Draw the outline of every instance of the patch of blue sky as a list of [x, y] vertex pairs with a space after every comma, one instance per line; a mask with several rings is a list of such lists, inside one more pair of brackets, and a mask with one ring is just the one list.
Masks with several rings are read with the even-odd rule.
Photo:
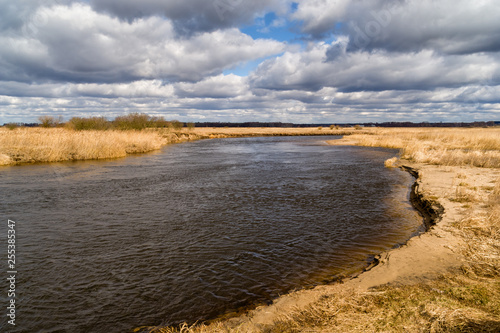
[[255, 39], [261, 38], [272, 39], [283, 42], [294, 43], [299, 43], [301, 42], [300, 38], [294, 30], [295, 24], [290, 22], [284, 17], [277, 16], [273, 11], [264, 16], [256, 19], [253, 25], [247, 26], [240, 29], [243, 33], [250, 35], [250, 36]]
[[[257, 18], [252, 25], [240, 28], [240, 31], [250, 36], [254, 39], [270, 39], [291, 44], [295, 44], [304, 45], [304, 39], [302, 35], [296, 31], [296, 23], [291, 23], [284, 17], [277, 16], [274, 12], [270, 12], [263, 17]], [[239, 65], [233, 68], [222, 71], [224, 75], [231, 74], [242, 76], [246, 76], [256, 68], [261, 63], [265, 60], [280, 55], [274, 55], [267, 58], [250, 61]]]
[[238, 66], [228, 69], [224, 70], [223, 73], [224, 75], [233, 74], [244, 77], [248, 76], [251, 72], [257, 68], [259, 64], [260, 64], [267, 59], [271, 58], [276, 56], [271, 56], [269, 57], [255, 60], [240, 64]]

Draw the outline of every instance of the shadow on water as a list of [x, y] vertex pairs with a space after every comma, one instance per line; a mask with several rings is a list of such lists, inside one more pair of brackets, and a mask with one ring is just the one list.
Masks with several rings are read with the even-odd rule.
[[[142, 325], [170, 324], [208, 319], [250, 304], [266, 302], [293, 289], [316, 285], [364, 267], [369, 257], [406, 240], [423, 222], [411, 207], [407, 196], [413, 178], [403, 171], [384, 168], [383, 161], [395, 155], [394, 150], [371, 148], [326, 146], [323, 137], [268, 137], [209, 140], [168, 146], [161, 152], [112, 161], [96, 161], [26, 166], [5, 169], [0, 174], [2, 197], [0, 208], [3, 220], [11, 219], [17, 222], [18, 296], [18, 318], [15, 332], [125, 332]], [[1, 250], [6, 252], [5, 236], [1, 241]], [[5, 327], [7, 318], [2, 318], [1, 325]]]

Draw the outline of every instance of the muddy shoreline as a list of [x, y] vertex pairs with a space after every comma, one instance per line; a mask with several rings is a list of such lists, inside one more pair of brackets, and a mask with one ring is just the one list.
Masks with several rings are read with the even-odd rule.
[[[404, 164], [399, 166], [400, 169], [409, 173], [413, 176], [415, 180], [410, 189], [410, 195], [409, 200], [412, 205], [420, 214], [422, 216], [424, 233], [428, 231], [441, 220], [444, 213], [444, 207], [437, 201], [424, 196], [420, 189], [421, 184], [419, 180], [420, 178], [419, 169]], [[354, 278], [356, 278], [380, 264], [381, 254], [377, 254], [366, 268], [350, 277], [338, 282], [343, 283]], [[409, 240], [422, 234], [423, 233], [417, 233], [410, 236], [404, 244], [395, 244], [393, 250], [401, 246], [406, 244]]]
[[401, 165], [401, 169], [408, 172], [415, 178], [415, 182], [412, 186], [410, 194], [410, 201], [412, 205], [423, 217], [424, 221], [424, 225], [426, 232], [433, 226], [438, 223], [441, 219], [444, 212], [444, 207], [437, 201], [424, 196], [422, 192], [421, 193], [419, 189], [421, 184], [419, 180], [420, 176], [418, 169], [412, 167], [407, 165]]

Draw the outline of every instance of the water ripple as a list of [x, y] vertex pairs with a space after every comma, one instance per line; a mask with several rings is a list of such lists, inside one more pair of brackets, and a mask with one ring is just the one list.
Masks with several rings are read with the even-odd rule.
[[[142, 325], [174, 324], [184, 321], [193, 322], [214, 317], [241, 307], [266, 302], [290, 290], [331, 280], [337, 275], [362, 268], [369, 257], [407, 239], [421, 225], [421, 219], [409, 205], [407, 197], [412, 178], [403, 171], [384, 169], [382, 161], [395, 155], [391, 150], [370, 148], [325, 146], [322, 138], [283, 138], [251, 138], [203, 141], [167, 147], [163, 153], [132, 157], [118, 161], [67, 163], [10, 168], [0, 174], [0, 191], [8, 194], [0, 203], [0, 211], [17, 222], [20, 297], [18, 332], [126, 332]], [[7, 248], [3, 238], [0, 244], [2, 251]], [[6, 321], [2, 317], [0, 327], [5, 327]]]

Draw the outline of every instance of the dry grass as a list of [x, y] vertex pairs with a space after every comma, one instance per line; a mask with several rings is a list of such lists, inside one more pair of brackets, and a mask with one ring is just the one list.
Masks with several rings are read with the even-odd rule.
[[167, 141], [156, 132], [150, 131], [74, 131], [62, 128], [19, 128], [12, 130], [0, 129], [0, 165], [12, 165], [25, 163], [52, 162], [73, 160], [102, 159], [123, 157], [129, 154], [146, 152], [158, 149]]
[[492, 292], [497, 285], [485, 282], [463, 275], [445, 276], [428, 284], [399, 287], [382, 287], [366, 293], [361, 293], [350, 289], [326, 296], [321, 300], [304, 310], [293, 313], [276, 322], [274, 327], [269, 328], [268, 332], [416, 332], [498, 332], [500, 325], [498, 318], [498, 308], [500, 304], [499, 292]]
[[342, 128], [338, 127], [328, 128], [278, 128], [269, 127], [255, 128], [248, 127], [230, 128], [232, 127], [224, 128], [219, 128], [197, 127], [192, 130], [195, 134], [212, 138], [251, 136], [298, 136], [321, 135], [348, 135], [360, 132], [350, 128]]
[[375, 129], [366, 129], [363, 134], [354, 134], [348, 137], [349, 142], [354, 141], [356, 145], [364, 146], [381, 147], [401, 149], [401, 157], [415, 162], [424, 163], [455, 166], [468, 165], [479, 167], [485, 167], [500, 168], [500, 128], [472, 128], [468, 129], [454, 128], [401, 128], [387, 129], [377, 128]]
[[145, 152], [160, 148], [164, 144], [181, 141], [208, 138], [217, 138], [251, 136], [318, 135], [346, 135], [348, 140], [358, 145], [401, 149], [401, 157], [416, 162], [444, 165], [469, 165], [481, 167], [500, 167], [500, 128], [476, 129], [445, 129], [421, 128], [387, 129], [375, 128], [361, 129], [332, 127], [328, 129], [321, 128], [200, 128], [176, 130], [168, 129], [151, 129], [140, 131], [75, 131], [59, 128], [19, 128], [10, 130], [0, 128], [0, 165], [8, 165], [26, 163], [89, 159], [97, 159], [123, 157], [130, 153]]
[[227, 333], [234, 332], [234, 330], [223, 322], [217, 322], [210, 325], [200, 325], [194, 324], [190, 326], [184, 323], [178, 327], [164, 327], [160, 326], [154, 327], [141, 327], [134, 330], [134, 332], [149, 333], [216, 333]]
[[469, 203], [476, 202], [479, 200], [477, 189], [478, 188], [472, 187], [468, 184], [464, 182], [460, 182], [455, 188], [455, 192], [453, 196], [449, 198], [448, 199], [453, 202], [465, 203]]
[[[149, 128], [141, 130], [73, 130], [69, 128], [16, 128], [11, 130], [6, 128], [0, 128], [0, 166], [28, 163], [69, 161], [74, 160], [104, 159], [124, 157], [128, 154], [149, 152], [160, 148], [166, 144], [201, 139], [252, 136], [312, 135], [329, 135], [333, 134], [340, 135], [351, 134], [353, 130], [334, 129], [330, 130], [319, 130], [315, 128], [194, 128], [175, 129], [168, 127], [169, 128]], [[89, 121], [98, 121], [95, 119], [85, 119]]]
[[398, 158], [396, 157], [394, 157], [389, 159], [384, 162], [385, 167], [389, 168], [393, 168], [397, 167]]

